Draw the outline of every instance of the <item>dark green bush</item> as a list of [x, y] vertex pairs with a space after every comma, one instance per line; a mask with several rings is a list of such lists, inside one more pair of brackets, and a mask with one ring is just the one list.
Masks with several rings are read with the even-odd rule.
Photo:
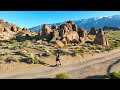
[[106, 48], [106, 51], [110, 51], [116, 48], [115, 46], [106, 46], [105, 50]]
[[120, 79], [120, 72], [113, 72], [108, 75], [110, 79]]

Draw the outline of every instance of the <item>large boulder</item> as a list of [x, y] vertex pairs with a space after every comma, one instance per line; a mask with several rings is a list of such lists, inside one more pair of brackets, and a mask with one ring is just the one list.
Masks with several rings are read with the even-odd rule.
[[105, 46], [109, 46], [109, 45], [106, 35], [101, 28], [100, 30], [99, 28], [98, 34], [97, 32], [96, 36], [94, 40], [94, 43], [97, 44]]
[[73, 24], [69, 23], [64, 24], [66, 25], [69, 31], [73, 31], [72, 26], [72, 25]]
[[28, 29], [24, 27], [22, 30], [25, 31], [29, 30]]
[[91, 40], [88, 35], [88, 31], [81, 28], [78, 28], [78, 33], [79, 37], [81, 37], [86, 41], [91, 41]]
[[7, 33], [12, 32], [10, 29], [6, 28], [4, 28], [4, 32], [9, 32]]
[[21, 31], [22, 29], [23, 28], [17, 27], [17, 31]]
[[74, 22], [70, 20], [71, 21], [68, 21], [65, 23], [59, 26], [59, 32], [61, 37], [63, 37], [63, 36], [68, 34], [69, 32], [73, 31], [77, 31], [78, 30], [77, 26]]
[[11, 27], [11, 31], [17, 32], [17, 27], [18, 26], [14, 25]]
[[4, 27], [0, 25], [0, 32], [4, 32]]
[[72, 31], [77, 31], [77, 29], [78, 29], [76, 24], [72, 21], [71, 20], [66, 22], [69, 23], [71, 25], [72, 29]]
[[57, 31], [58, 27], [59, 26], [52, 26], [51, 29], [56, 29]]
[[41, 39], [42, 39], [46, 38], [48, 42], [49, 41], [52, 39], [52, 32], [51, 34], [52, 30], [51, 27], [49, 25], [45, 24], [44, 23], [42, 30]]
[[70, 30], [69, 26], [68, 28], [69, 24], [65, 23], [65, 24], [60, 25], [59, 32], [61, 37], [65, 37], [63, 36], [66, 35], [73, 29]]
[[70, 23], [72, 25], [75, 23], [71, 20], [70, 20], [65, 23]]
[[52, 35], [53, 33], [52, 38], [53, 36], [52, 40], [56, 40], [59, 36], [59, 34], [58, 30], [54, 29], [53, 30]]
[[13, 32], [11, 30], [8, 34], [8, 32], [4, 32], [0, 33], [0, 40], [9, 40], [14, 37]]
[[28, 35], [31, 35], [31, 33], [28, 29], [24, 27], [22, 30], [22, 33], [26, 35], [24, 36]]
[[56, 47], [63, 47], [64, 45], [60, 40], [56, 40], [55, 44], [53, 45]]
[[42, 30], [42, 35], [46, 35], [45, 36], [49, 35], [52, 30], [50, 26], [46, 24], [44, 24]]
[[3, 22], [2, 18], [1, 20], [0, 18], [0, 24], [4, 23]]
[[81, 37], [79, 39], [81, 43], [85, 43], [85, 39]]
[[37, 34], [37, 32], [31, 31], [31, 35], [34, 36], [38, 35]]
[[20, 27], [20, 31], [17, 33], [16, 37], [17, 35], [17, 38], [19, 38], [23, 37], [24, 38], [32, 36], [30, 31], [26, 28], [24, 27], [22, 30]]
[[72, 27], [73, 31], [78, 31], [77, 25], [75, 24], [73, 24]]
[[79, 37], [78, 33], [74, 31], [70, 31], [66, 36], [65, 34], [62, 40], [65, 44], [70, 43], [70, 42], [73, 43], [79, 43]]

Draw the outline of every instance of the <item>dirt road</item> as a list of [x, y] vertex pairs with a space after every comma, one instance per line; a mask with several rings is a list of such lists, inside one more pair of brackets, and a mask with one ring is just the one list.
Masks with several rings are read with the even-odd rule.
[[102, 76], [112, 71], [120, 71], [120, 49], [116, 49], [118, 50], [109, 51], [111, 52], [106, 52], [92, 56], [87, 58], [87, 57], [83, 59], [80, 61], [72, 62], [68, 63], [64, 63], [60, 66], [57, 66], [57, 67], [53, 65], [44, 66], [38, 65], [32, 67], [31, 65], [30, 68], [22, 68], [14, 71], [4, 72], [5, 73], [0, 72], [0, 79], [36, 79], [34, 78], [38, 79], [49, 78], [54, 78], [56, 74], [60, 73], [64, 73], [70, 75], [72, 79], [76, 79], [95, 78], [93, 79], [100, 78], [98, 79], [102, 78]]

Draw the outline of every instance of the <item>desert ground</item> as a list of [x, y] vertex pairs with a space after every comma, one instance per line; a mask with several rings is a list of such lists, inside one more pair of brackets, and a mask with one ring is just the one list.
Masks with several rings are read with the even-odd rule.
[[110, 72], [115, 71], [119, 71], [120, 69], [119, 64], [120, 66], [120, 49], [116, 49], [108, 52], [107, 51], [103, 53], [95, 54], [93, 56], [90, 54], [86, 54], [87, 57], [83, 57], [79, 55], [74, 57], [68, 56], [61, 56], [61, 61], [62, 65], [60, 66], [55, 66], [55, 57], [53, 56], [50, 58], [46, 58], [46, 57], [41, 59], [41, 62], [42, 60], [43, 64], [30, 64], [30, 65], [25, 63], [17, 62], [8, 63], [0, 64], [0, 78], [3, 79], [45, 79], [50, 79], [54, 78], [56, 74], [60, 73], [64, 73], [70, 75], [72, 79], [96, 79], [94, 78], [99, 79], [103, 78], [104, 75]]

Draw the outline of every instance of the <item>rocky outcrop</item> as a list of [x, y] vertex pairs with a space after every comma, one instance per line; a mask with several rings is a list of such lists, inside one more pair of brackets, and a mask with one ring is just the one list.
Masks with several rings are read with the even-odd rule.
[[56, 47], [63, 47], [64, 45], [60, 40], [56, 40], [55, 44], [53, 45]]
[[65, 23], [70, 23], [72, 25], [75, 23], [71, 20], [70, 20]]
[[4, 32], [9, 32], [7, 33], [11, 32], [11, 30], [7, 28], [4, 28]]
[[0, 36], [0, 40], [9, 40], [15, 38], [19, 38], [17, 39], [22, 38], [23, 38], [23, 39], [27, 37], [29, 38], [30, 37], [37, 35], [36, 33], [30, 31], [26, 28], [23, 28], [23, 29], [17, 26], [12, 24], [13, 23], [3, 22], [3, 20], [0, 20], [0, 33], [1, 31]]
[[106, 34], [105, 35], [102, 29], [99, 29], [98, 34], [97, 32], [96, 36], [94, 40], [94, 43], [97, 44], [105, 46], [109, 46], [109, 43], [107, 39]]
[[75, 24], [73, 24], [72, 27], [73, 31], [78, 31], [77, 25]]
[[48, 40], [46, 41], [50, 41], [52, 38], [52, 32], [51, 34], [52, 30], [51, 27], [49, 25], [45, 24], [44, 23], [42, 30], [41, 39], [45, 39], [44, 38]]
[[58, 30], [58, 26], [52, 26], [51, 29], [53, 30], [54, 29]]
[[18, 26], [14, 25], [11, 27], [11, 31], [17, 32], [17, 27]]
[[4, 23], [3, 22], [2, 18], [1, 20], [0, 18], [0, 24]]
[[21, 31], [22, 29], [23, 28], [17, 27], [17, 31]]
[[22, 30], [23, 31], [27, 31], [28, 29], [24, 27]]
[[63, 37], [65, 36], [63, 35], [67, 35], [69, 32], [69, 28], [66, 26], [69, 24], [62, 24], [61, 26], [60, 24], [59, 30], [60, 36]]
[[70, 32], [73, 31], [77, 31], [78, 29], [76, 24], [72, 21], [67, 21], [67, 22], [59, 26], [59, 32], [61, 37], [65, 37], [63, 36], [66, 35]]
[[91, 40], [88, 35], [88, 31], [81, 28], [80, 29], [79, 27], [78, 32], [79, 37], [83, 38], [83, 39], [79, 41], [83, 41], [84, 38], [84, 41], [91, 41]]
[[73, 31], [72, 26], [72, 24], [71, 23], [67, 23], [65, 24], [69, 31]]
[[77, 31], [77, 29], [78, 29], [76, 24], [72, 21], [71, 20], [66, 22], [69, 23], [71, 25], [72, 29], [72, 31]]
[[0, 27], [0, 32], [4, 32], [4, 28], [1, 24]]
[[80, 43], [85, 43], [85, 39], [81, 37], [79, 39]]
[[78, 33], [74, 31], [70, 31], [66, 36], [65, 34], [62, 40], [64, 43], [64, 44], [71, 43], [69, 42], [74, 43], [79, 43], [79, 37]]
[[37, 34], [37, 32], [31, 31], [31, 35], [34, 36], [38, 35]]
[[52, 36], [52, 40], [54, 40], [58, 39], [59, 35], [59, 34], [58, 30], [54, 29], [53, 28]]
[[19, 38], [23, 38], [23, 39], [28, 37], [28, 39], [31, 35], [32, 37], [32, 32], [31, 32], [26, 28], [24, 27], [22, 30], [19, 26], [18, 29], [20, 29], [17, 34], [16, 37]]
[[42, 29], [42, 35], [46, 36], [49, 35], [52, 30], [50, 26], [46, 24], [45, 24]]

